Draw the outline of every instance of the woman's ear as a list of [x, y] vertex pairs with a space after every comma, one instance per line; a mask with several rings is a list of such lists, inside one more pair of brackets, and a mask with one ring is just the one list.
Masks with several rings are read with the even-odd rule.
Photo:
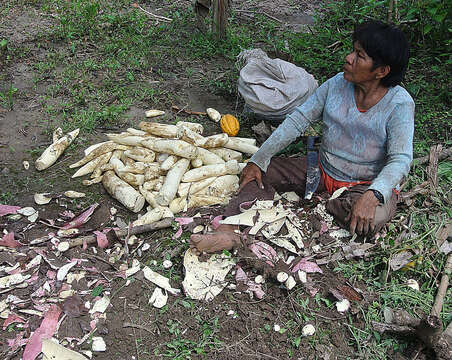
[[390, 71], [390, 66], [388, 65], [381, 65], [383, 66], [378, 66], [376, 70], [376, 77], [377, 79], [381, 79], [388, 75]]

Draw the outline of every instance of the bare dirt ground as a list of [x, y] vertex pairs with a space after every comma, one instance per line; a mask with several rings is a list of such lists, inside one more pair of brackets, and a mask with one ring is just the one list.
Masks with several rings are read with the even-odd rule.
[[[73, 285], [81, 303], [72, 304], [53, 298], [47, 304], [65, 304], [66, 319], [59, 328], [58, 337], [81, 339], [90, 329], [90, 315], [79, 309], [83, 302], [94, 299], [93, 287], [101, 287], [101, 293], [110, 296], [111, 304], [104, 319], [99, 320], [95, 336], [102, 336], [107, 344], [107, 352], [95, 352], [94, 359], [202, 359], [354, 359], [356, 350], [351, 340], [366, 321], [360, 309], [372, 303], [373, 294], [368, 294], [362, 282], [352, 284], [362, 292], [364, 300], [353, 302], [351, 314], [341, 315], [336, 310], [329, 289], [350, 285], [331, 265], [323, 266], [324, 274], [312, 274], [312, 281], [320, 291], [316, 297], [311, 296], [300, 286], [291, 292], [271, 279], [264, 284], [266, 295], [263, 300], [251, 299], [247, 293], [226, 289], [211, 302], [192, 301], [182, 296], [171, 296], [165, 309], [156, 309], [147, 303], [155, 287], [138, 274], [128, 285], [119, 275], [119, 263], [109, 263], [110, 255], [100, 248], [96, 255], [90, 250], [74, 249], [64, 255], [64, 259], [83, 259], [85, 267], [98, 269]], [[109, 209], [114, 206], [119, 209], [119, 217], [126, 222], [134, 217], [111, 198], [99, 184], [88, 189], [88, 198], [37, 207], [32, 200], [35, 192], [61, 193], [66, 190], [87, 190], [77, 181], [71, 180], [68, 165], [80, 158], [84, 147], [101, 139], [105, 131], [119, 131], [144, 120], [144, 111], [155, 105], [146, 99], [132, 103], [117, 123], [82, 134], [54, 166], [42, 173], [36, 171], [33, 164], [37, 156], [47, 145], [56, 124], [60, 124], [59, 114], [50, 119], [48, 107], [60, 107], [71, 99], [71, 95], [52, 90], [61, 80], [57, 73], [35, 68], [36, 64], [47, 59], [49, 54], [70, 49], [70, 43], [46, 40], [46, 34], [57, 21], [53, 15], [44, 13], [31, 3], [9, 7], [0, 20], [0, 35], [15, 46], [14, 60], [1, 66], [0, 90], [6, 95], [12, 88], [16, 89], [9, 105], [7, 98], [0, 107], [0, 203], [39, 208], [41, 219], [56, 219], [64, 209], [78, 213], [95, 201], [102, 202], [97, 217], [86, 224], [86, 231], [96, 229], [110, 221]], [[240, 102], [234, 98], [211, 93], [205, 85], [197, 81], [200, 77], [221, 78], [232, 65], [219, 62], [198, 62], [193, 68], [194, 77], [186, 78], [183, 59], [168, 59], [168, 63], [156, 64], [149, 76], [140, 78], [136, 81], [147, 86], [157, 80], [160, 94], [168, 94], [167, 100], [159, 100], [159, 107], [170, 115], [165, 119], [170, 122], [185, 115], [171, 112], [171, 104], [198, 112], [213, 107], [223, 112], [240, 112]], [[315, 2], [286, 0], [266, 1], [233, 1], [241, 21], [252, 21], [247, 10], [257, 10], [284, 23], [288, 30], [299, 30], [311, 22]], [[164, 270], [161, 265], [166, 254], [179, 245], [188, 246], [172, 238], [174, 231], [168, 230], [140, 236], [139, 240], [151, 244], [151, 248], [125, 259], [128, 264], [135, 258], [170, 277], [178, 288], [183, 278], [182, 251], [174, 255], [172, 269]], [[45, 277], [54, 268], [47, 262], [43, 262], [38, 270], [42, 279], [26, 288], [15, 291], [13, 295], [27, 300], [18, 307], [29, 308], [33, 293], [42, 287]], [[4, 359], [20, 359], [23, 347], [11, 352], [7, 340], [22, 332], [20, 328], [3, 327], [0, 331], [0, 353]], [[33, 239], [49, 233], [49, 228], [41, 224], [25, 232], [21, 241], [26, 244]], [[28, 225], [24, 220], [12, 223], [1, 218], [1, 228], [19, 231]], [[40, 316], [31, 316], [23, 335], [26, 339], [41, 323]], [[301, 328], [308, 323], [314, 324], [317, 330], [315, 337], [300, 338]], [[206, 133], [218, 132], [217, 126], [203, 118], [194, 118], [206, 126]], [[145, 9], [158, 13], [163, 11], [158, 2], [148, 2]], [[74, 61], [90, 57], [90, 53], [73, 53]], [[90, 349], [88, 338], [81, 346], [74, 345], [76, 350]], [[26, 259], [32, 259], [38, 252], [30, 248]], [[28, 171], [23, 168], [23, 160], [31, 163]], [[94, 75], [95, 81], [101, 81], [103, 73]], [[0, 258], [0, 265], [14, 262]], [[283, 331], [274, 331], [274, 324], [279, 324]], [[0, 296], [2, 301], [10, 294], [3, 292]], [[250, 134], [250, 129], [243, 128], [243, 134]], [[191, 2], [183, 1], [188, 9]], [[96, 52], [94, 43], [90, 51]]]

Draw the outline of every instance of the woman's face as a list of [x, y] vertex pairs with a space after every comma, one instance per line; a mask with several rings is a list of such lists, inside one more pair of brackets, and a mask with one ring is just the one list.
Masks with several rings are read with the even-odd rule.
[[372, 70], [373, 62], [372, 58], [367, 54], [361, 45], [357, 40], [354, 44], [354, 48], [352, 52], [347, 55], [345, 59], [345, 63], [343, 68], [344, 72], [344, 78], [349, 81], [357, 84], [371, 81], [376, 79], [376, 69]]

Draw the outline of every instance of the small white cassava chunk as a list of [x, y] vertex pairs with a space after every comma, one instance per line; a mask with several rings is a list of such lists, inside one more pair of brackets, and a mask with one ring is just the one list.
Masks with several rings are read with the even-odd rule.
[[276, 332], [280, 332], [281, 328], [278, 324], [274, 324], [273, 330]]
[[195, 159], [198, 155], [198, 149], [197, 147], [182, 140], [177, 140], [159, 139], [157, 140], [151, 139], [147, 140], [144, 140], [140, 143], [144, 146], [156, 152], [162, 153], [166, 153], [179, 156], [184, 158], [191, 159]]
[[57, 247], [58, 251], [63, 252], [67, 251], [68, 249], [69, 251], [70, 246], [69, 242], [65, 241], [64, 242], [60, 242]]
[[34, 200], [36, 204], [41, 205], [47, 204], [53, 199], [50, 197], [45, 196], [50, 194], [48, 193], [43, 193], [41, 194], [35, 194], [34, 196]]
[[341, 301], [336, 302], [336, 307], [338, 312], [342, 313], [348, 311], [350, 307], [350, 303], [349, 300], [344, 298], [345, 299], [339, 300]]
[[203, 164], [203, 165], [224, 164], [225, 162], [220, 156], [216, 154], [212, 151], [210, 150], [214, 150], [216, 149], [212, 149], [208, 150], [200, 147], [198, 147], [198, 158], [202, 160]]
[[254, 280], [255, 283], [257, 284], [261, 284], [265, 282], [265, 280], [263, 276], [261, 275], [257, 275]]
[[77, 137], [79, 133], [79, 128], [62, 137], [55, 142], [50, 145], [41, 155], [36, 161], [35, 165], [37, 170], [41, 171], [47, 168], [56, 162], [56, 161], [61, 155], [64, 151], [73, 141]]
[[125, 173], [140, 174], [144, 174], [147, 167], [148, 166], [144, 163], [140, 162], [133, 162], [132, 164], [126, 165], [118, 171]]
[[160, 116], [165, 114], [165, 112], [160, 110], [152, 109], [150, 110], [148, 110], [145, 112], [145, 116], [149, 118]]
[[239, 162], [242, 161], [242, 153], [234, 150], [225, 148], [224, 147], [221, 147], [217, 148], [213, 148], [208, 150], [212, 152], [220, 157], [224, 160], [227, 161], [231, 160], [235, 160]]
[[249, 154], [251, 155], [257, 152], [259, 148], [246, 142], [230, 136], [228, 142], [223, 147]]
[[124, 155], [136, 161], [140, 161], [145, 163], [149, 163], [154, 161], [155, 159], [155, 154], [152, 150], [144, 148], [145, 147], [134, 147], [134, 148], [124, 151]]
[[140, 130], [133, 128], [128, 128], [127, 131], [129, 133], [132, 135], [137, 136], [148, 136], [148, 133], [146, 131]]
[[156, 161], [160, 164], [161, 164], [167, 159], [170, 154], [166, 153], [159, 153], [156, 157]]
[[92, 340], [92, 350], [98, 352], [102, 352], [106, 351], [106, 344], [103, 338], [101, 337], [93, 337]]
[[221, 204], [227, 204], [231, 198], [227, 197], [217, 197], [206, 195], [201, 195], [195, 194], [191, 196], [190, 195], [187, 206], [189, 208], [195, 208], [203, 206], [207, 206]]
[[179, 120], [176, 124], [176, 126], [180, 127], [183, 126], [199, 134], [202, 134], [204, 129], [202, 124], [190, 122], [180, 121]]
[[103, 175], [102, 182], [105, 188], [109, 194], [120, 202], [126, 207], [130, 210], [134, 212], [139, 212], [143, 207], [145, 202], [145, 198], [137, 191], [131, 186], [124, 181], [117, 177], [113, 171], [108, 171]]
[[179, 127], [175, 125], [165, 124], [150, 122], [140, 122], [139, 125], [140, 129], [147, 132], [147, 133], [157, 137], [170, 138], [177, 138], [178, 136]]
[[162, 170], [167, 171], [171, 169], [178, 160], [179, 159], [178, 157], [174, 155], [170, 155], [165, 161], [164, 160], [160, 166], [160, 167]]
[[279, 272], [277, 275], [277, 280], [282, 283], [286, 281], [288, 279], [289, 275], [287, 273], [283, 272]]
[[160, 309], [161, 308], [167, 304], [168, 296], [168, 295], [163, 292], [159, 287], [156, 287], [149, 300], [149, 304], [153, 305], [155, 307]]
[[302, 336], [304, 337], [311, 336], [315, 334], [315, 327], [312, 325], [310, 324], [308, 324], [304, 326], [302, 330]]
[[178, 190], [178, 195], [181, 197], [186, 197], [190, 194], [191, 195], [197, 193], [213, 183], [217, 178], [218, 177], [210, 177], [196, 182], [180, 183]]
[[80, 233], [80, 229], [76, 228], [71, 228], [73, 229], [59, 229], [57, 232], [58, 237], [71, 237]]
[[125, 150], [129, 147], [122, 145], [109, 141], [104, 143], [97, 147], [82, 159], [75, 163], [70, 165], [69, 168], [75, 168], [84, 165], [93, 160], [104, 154], [109, 153], [115, 150]]
[[294, 278], [292, 277], [294, 276], [289, 276], [285, 283], [286, 288], [289, 290], [293, 289], [296, 285], [296, 282]]
[[29, 166], [29, 162], [27, 161], [23, 161], [23, 163], [22, 163], [25, 170], [28, 170], [30, 165]]
[[306, 272], [302, 270], [298, 270], [298, 272], [297, 273], [299, 278], [302, 283], [306, 283], [307, 281], [307, 274]]
[[193, 182], [205, 179], [209, 177], [217, 176], [238, 174], [240, 171], [237, 161], [231, 160], [226, 163], [222, 164], [207, 165], [187, 171], [182, 178], [182, 182]]
[[196, 225], [198, 226], [194, 227], [192, 232], [195, 234], [198, 233], [202, 232], [204, 230], [204, 226], [202, 225]]
[[144, 184], [145, 179], [144, 175], [139, 174], [135, 174], [123, 172], [119, 171], [121, 172], [118, 172], [119, 177], [130, 185], [134, 187], [138, 187]]
[[55, 129], [52, 135], [52, 142], [54, 143], [60, 139], [63, 135], [63, 129], [62, 131], [61, 127], [57, 127], [59, 128]]
[[215, 148], [222, 147], [228, 142], [229, 136], [225, 133], [220, 133], [222, 134], [217, 134], [206, 137], [205, 136], [205, 141], [202, 145], [203, 148]]
[[64, 195], [69, 198], [82, 198], [86, 196], [86, 194], [81, 192], [73, 191], [67, 191], [63, 193], [65, 194]]
[[168, 269], [172, 267], [173, 265], [172, 261], [170, 260], [164, 260], [162, 264], [165, 269]]
[[413, 279], [408, 279], [407, 284], [408, 287], [414, 290], [419, 291], [420, 289], [419, 285], [417, 281]]
[[160, 205], [165, 206], [169, 205], [174, 198], [176, 194], [181, 180], [183, 176], [188, 168], [190, 163], [188, 159], [182, 158], [175, 163], [171, 170], [168, 171], [165, 181], [157, 196], [156, 200]]
[[216, 122], [219, 122], [221, 119], [221, 114], [216, 110], [212, 108], [207, 108], [206, 111], [210, 119]]
[[99, 167], [105, 164], [110, 160], [112, 153], [113, 152], [109, 152], [101, 155], [98, 157], [88, 162], [72, 175], [72, 178], [74, 178], [86, 175], [92, 172], [98, 167]]
[[180, 293], [180, 289], [172, 288], [169, 282], [169, 279], [151, 270], [149, 267], [145, 266], [142, 270], [145, 278], [149, 281], [162, 288], [174, 295], [176, 295]]

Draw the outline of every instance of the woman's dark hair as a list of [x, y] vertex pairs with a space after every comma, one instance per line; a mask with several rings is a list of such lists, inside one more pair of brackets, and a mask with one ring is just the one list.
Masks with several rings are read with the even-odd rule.
[[409, 45], [405, 36], [401, 30], [394, 26], [378, 21], [369, 21], [357, 26], [353, 34], [353, 42], [358, 41], [373, 61], [373, 70], [379, 66], [390, 65], [390, 72], [381, 81], [382, 85], [388, 87], [395, 86], [402, 82], [408, 64], [409, 56]]

